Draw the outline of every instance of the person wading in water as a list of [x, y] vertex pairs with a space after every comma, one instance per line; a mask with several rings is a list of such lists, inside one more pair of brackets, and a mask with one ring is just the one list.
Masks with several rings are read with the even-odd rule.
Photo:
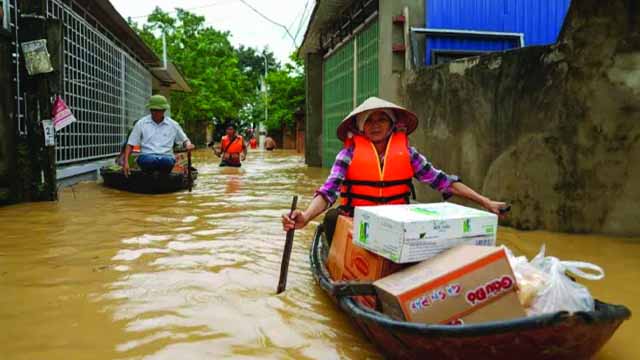
[[226, 135], [222, 137], [220, 150], [214, 149], [215, 154], [222, 159], [219, 166], [224, 167], [224, 166], [237, 167], [241, 167], [241, 161], [246, 160], [247, 151], [247, 147], [242, 137], [236, 133], [236, 128], [232, 123], [226, 126]]
[[[337, 137], [344, 142], [344, 147], [338, 154], [326, 182], [316, 191], [315, 196], [306, 210], [295, 210], [291, 215], [287, 214], [282, 215], [282, 224], [285, 231], [302, 228], [334, 203], [341, 195], [341, 206], [336, 210], [332, 210], [325, 218], [327, 229], [333, 229], [333, 223], [339, 214], [353, 216], [354, 207], [390, 204], [408, 204], [413, 192], [412, 177], [443, 194], [445, 200], [454, 195], [473, 201], [492, 213], [499, 214], [507, 205], [481, 195], [462, 183], [457, 176], [449, 175], [433, 166], [425, 156], [409, 145], [408, 135], [416, 129], [418, 120], [415, 114], [397, 105], [375, 97], [371, 97], [358, 107], [342, 121], [337, 130]], [[327, 235], [331, 240], [332, 230]]]
[[249, 143], [251, 149], [257, 149], [257, 144], [258, 146], [257, 139], [254, 137], [256, 136], [251, 136]]
[[267, 151], [274, 151], [277, 146], [277, 145], [274, 139], [271, 137], [267, 135], [264, 142], [264, 146]]

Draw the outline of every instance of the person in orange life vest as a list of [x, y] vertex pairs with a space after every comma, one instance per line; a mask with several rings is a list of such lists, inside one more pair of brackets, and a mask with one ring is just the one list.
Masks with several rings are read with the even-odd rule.
[[252, 135], [249, 142], [251, 150], [252, 149], [257, 149], [257, 140], [254, 135], [253, 137]]
[[317, 190], [315, 196], [306, 210], [295, 210], [291, 216], [283, 213], [281, 221], [285, 231], [302, 228], [334, 203], [340, 193], [342, 212], [352, 216], [354, 206], [408, 203], [412, 192], [411, 178], [416, 178], [419, 182], [428, 184], [433, 188], [441, 192], [445, 198], [455, 195], [475, 202], [490, 212], [500, 215], [506, 207], [505, 203], [492, 200], [479, 194], [461, 182], [458, 177], [449, 175], [437, 169], [421, 154], [414, 148], [409, 146], [407, 135], [413, 132], [417, 126], [417, 115], [399, 106], [375, 97], [368, 99], [344, 119], [337, 129], [338, 138], [345, 142], [345, 146], [338, 154], [325, 184]]
[[221, 146], [219, 150], [214, 148], [214, 151], [218, 157], [222, 158], [220, 165], [221, 166], [241, 167], [241, 161], [246, 160], [247, 148], [242, 136], [236, 134], [236, 130], [234, 124], [229, 124], [226, 128], [226, 135], [222, 137]]

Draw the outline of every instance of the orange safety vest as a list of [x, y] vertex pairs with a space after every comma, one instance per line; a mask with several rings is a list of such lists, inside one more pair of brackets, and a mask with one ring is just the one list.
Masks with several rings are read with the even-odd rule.
[[366, 206], [388, 204], [408, 204], [410, 197], [414, 192], [412, 183], [413, 171], [409, 155], [407, 135], [403, 132], [394, 132], [388, 142], [384, 160], [384, 165], [381, 169], [377, 151], [373, 143], [365, 137], [360, 135], [354, 136], [353, 141], [354, 151], [352, 161], [347, 170], [346, 177], [342, 184], [341, 189], [342, 206], [349, 210], [355, 206]]
[[225, 152], [229, 154], [238, 154], [242, 152], [243, 150], [243, 140], [242, 136], [238, 135], [236, 136], [234, 141], [230, 145], [230, 140], [226, 134], [222, 139], [221, 144], [221, 151]]

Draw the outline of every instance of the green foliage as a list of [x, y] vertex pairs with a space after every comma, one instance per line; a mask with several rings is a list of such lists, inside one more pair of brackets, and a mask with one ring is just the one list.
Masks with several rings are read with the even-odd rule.
[[304, 74], [301, 67], [295, 64], [285, 64], [283, 68], [268, 74], [267, 80], [268, 90], [268, 99], [267, 104], [269, 112], [269, 118], [265, 125], [269, 131], [280, 130], [283, 125], [293, 128], [294, 122], [294, 113], [304, 106], [305, 93]]
[[193, 92], [189, 93], [174, 92], [171, 99], [172, 117], [183, 124], [192, 121], [209, 121], [216, 119], [220, 122], [237, 118], [239, 110], [244, 106], [246, 96], [254, 91], [250, 81], [238, 66], [239, 62], [236, 52], [229, 40], [229, 33], [218, 31], [210, 27], [205, 27], [205, 18], [177, 8], [175, 18], [157, 7], [142, 27], [132, 24], [140, 35], [158, 54], [162, 54], [162, 32], [166, 37], [169, 58], [182, 72]]
[[[174, 92], [171, 99], [172, 117], [183, 124], [189, 122], [214, 121], [217, 130], [222, 129], [225, 123], [230, 120], [243, 127], [250, 123], [263, 122], [265, 103], [268, 107], [269, 119], [265, 125], [269, 131], [278, 130], [284, 125], [293, 125], [293, 113], [304, 105], [304, 80], [301, 61], [292, 58], [293, 64], [281, 65], [267, 48], [260, 50], [243, 46], [234, 49], [229, 40], [229, 33], [219, 31], [205, 25], [205, 18], [178, 8], [173, 16], [157, 7], [142, 27], [128, 19], [130, 24], [147, 44], [158, 54], [162, 54], [162, 32], [166, 37], [169, 60], [179, 67], [193, 92], [189, 93]], [[267, 98], [261, 90], [264, 79], [265, 56], [268, 64], [268, 75], [266, 81], [269, 90]]]
[[240, 45], [237, 50], [237, 53], [239, 61], [239, 67], [252, 83], [255, 88], [260, 87], [260, 82], [264, 75], [265, 61], [265, 56], [267, 59], [267, 68], [268, 72], [274, 71], [280, 68], [281, 65], [277, 62], [273, 53], [265, 48], [260, 52], [256, 49]]

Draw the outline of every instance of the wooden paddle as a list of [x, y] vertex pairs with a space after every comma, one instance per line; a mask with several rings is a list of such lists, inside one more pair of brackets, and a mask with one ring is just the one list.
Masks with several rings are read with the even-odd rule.
[[192, 165], [191, 151], [188, 151], [188, 170], [187, 168], [188, 176], [188, 191], [191, 192], [192, 192], [193, 179], [192, 178], [192, 173], [191, 169]]
[[[281, 294], [284, 290], [285, 292], [287, 279], [289, 262], [292, 249], [294, 234], [295, 229], [290, 229], [292, 230], [287, 231], [285, 244], [281, 266], [279, 281], [277, 289], [277, 294]], [[297, 204], [298, 196], [294, 196], [292, 201], [291, 208], [289, 216], [291, 216], [296, 208]]]

